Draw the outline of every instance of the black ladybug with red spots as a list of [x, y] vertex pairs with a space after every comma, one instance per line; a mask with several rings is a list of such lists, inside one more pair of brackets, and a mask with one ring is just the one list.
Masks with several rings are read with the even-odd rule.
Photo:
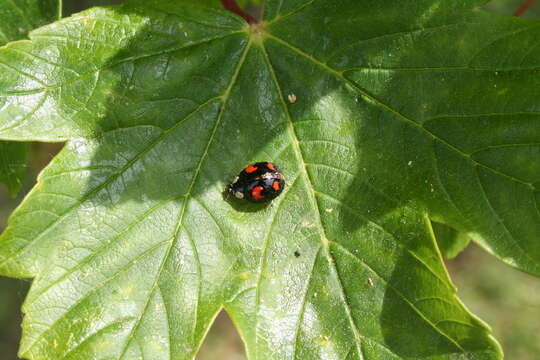
[[280, 195], [285, 185], [284, 176], [276, 165], [270, 162], [257, 162], [244, 168], [228, 187], [228, 192], [237, 198], [241, 199], [245, 199], [251, 202], [261, 203], [270, 201]]

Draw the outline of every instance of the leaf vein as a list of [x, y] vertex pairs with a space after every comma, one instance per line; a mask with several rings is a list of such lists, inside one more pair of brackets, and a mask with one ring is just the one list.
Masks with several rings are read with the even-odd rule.
[[540, 147], [540, 143], [534, 142], [532, 143], [517, 143], [505, 144], [491, 145], [487, 146], [477, 149], [470, 153], [471, 157], [472, 156], [480, 152], [496, 149], [505, 148], [509, 148], [530, 147]]
[[[206, 38], [199, 41], [168, 49], [142, 55], [128, 57], [102, 66], [80, 74], [80, 76], [66, 81], [50, 85], [50, 86], [43, 83], [36, 78], [34, 78], [30, 75], [28, 75], [43, 86], [42, 88], [38, 88], [26, 90], [20, 90], [13, 93], [13, 94], [18, 95], [32, 94], [65, 86], [80, 80], [95, 73], [96, 71], [108, 69], [126, 63], [131, 63], [139, 60], [172, 53], [217, 40], [223, 39], [233, 35], [242, 33], [242, 31], [234, 31], [224, 35]], [[0, 93], [0, 97], [12, 96], [12, 93], [6, 92]], [[43, 35], [33, 35], [33, 38], [38, 37], [46, 37]], [[15, 71], [19, 70], [15, 68], [11, 69]], [[3, 64], [1, 61], [0, 65]]]
[[301, 168], [301, 173], [307, 182], [308, 192], [308, 198], [311, 203], [318, 226], [319, 232], [319, 237], [323, 247], [328, 262], [328, 266], [336, 277], [337, 285], [339, 286], [340, 294], [351, 330], [353, 332], [360, 360], [363, 360], [361, 348], [361, 336], [352, 316], [352, 312], [348, 303], [345, 292], [328, 246], [329, 241], [326, 236], [324, 228], [322, 223], [321, 216], [313, 188], [312, 182], [309, 175], [296, 132], [294, 127], [294, 123], [288, 109], [283, 93], [267, 52], [263, 42], [261, 49], [270, 72], [280, 99], [286, 119], [289, 122], [288, 131], [293, 147], [294, 152]]
[[133, 229], [144, 221], [147, 217], [167, 204], [180, 198], [180, 196], [172, 200], [166, 200], [159, 203], [145, 212], [133, 222], [126, 226], [126, 228], [113, 237], [107, 242], [97, 249], [92, 249], [92, 255], [82, 259], [76, 266], [70, 269], [60, 277], [36, 294], [32, 296], [32, 301], [29, 297], [26, 301], [25, 307], [27, 308], [33, 304], [38, 298], [53, 287], [69, 277], [72, 274], [76, 271], [82, 268], [100, 255], [105, 253], [108, 249], [121, 239]]
[[65, 353], [61, 356], [60, 360], [63, 360], [67, 358], [72, 354], [78, 349], [90, 341], [98, 336], [102, 333], [108, 331], [109, 329], [113, 329], [117, 327], [123, 326], [123, 324], [135, 319], [131, 317], [126, 317], [128, 318], [124, 318], [119, 322], [113, 322], [101, 328], [100, 329], [84, 338], [80, 343], [76, 344], [76, 346], [70, 349]]
[[342, 201], [333, 197], [330, 195], [317, 191], [314, 192], [319, 195], [320, 195], [329, 199], [337, 203], [344, 208], [359, 218], [370, 223], [383, 232], [390, 236], [394, 240], [395, 244], [412, 257], [420, 264], [424, 267], [443, 285], [448, 289], [450, 288], [447, 282], [443, 279], [427, 264], [417, 255], [398, 240], [398, 237], [386, 229], [381, 225], [374, 221], [370, 219]]
[[23, 355], [36, 344], [40, 339], [44, 338], [47, 333], [53, 330], [54, 326], [67, 316], [68, 313], [73, 310], [91, 296], [108, 285], [112, 281], [122, 274], [127, 271], [138, 262], [143, 259], [157, 249], [161, 247], [165, 244], [171, 241], [173, 239], [167, 239], [156, 244], [152, 246], [144, 251], [134, 259], [121, 268], [115, 273], [111, 276], [103, 281], [100, 285], [94, 288], [83, 296], [67, 309], [60, 308], [65, 311], [59, 318], [55, 320], [52, 324], [48, 325], [47, 324], [48, 328], [38, 336], [35, 340], [22, 350]]
[[[315, 254], [307, 282], [306, 283], [305, 289], [299, 316], [296, 327], [295, 326], [294, 345], [292, 359], [296, 359], [297, 350], [299, 346], [298, 342], [299, 338], [299, 335], [302, 323], [304, 317], [308, 294], [311, 284], [312, 279], [314, 274], [315, 266], [320, 253], [322, 249], [322, 244], [317, 250]], [[351, 346], [354, 347], [354, 345]]]
[[[308, 1], [289, 12], [285, 14], [281, 15], [277, 15], [275, 18], [268, 22], [268, 25], [272, 24], [279, 21], [291, 16], [297, 13], [302, 11], [305, 8], [313, 4], [313, 3], [318, 0], [308, 0]], [[284, 0], [280, 0], [280, 2], [277, 13], [279, 14], [280, 11]]]
[[260, 296], [260, 292], [262, 285], [262, 280], [266, 269], [267, 261], [267, 254], [270, 241], [270, 235], [276, 219], [278, 214], [286, 199], [291, 192], [290, 189], [292, 189], [296, 183], [299, 177], [297, 176], [286, 189], [284, 193], [282, 193], [280, 197], [270, 223], [263, 242], [263, 250], [261, 256], [261, 262], [260, 269], [257, 280], [256, 292], [255, 296], [256, 308], [255, 312], [256, 316], [255, 321], [255, 342], [256, 346], [255, 355], [255, 359], [259, 358], [258, 357], [258, 350], [257, 346], [258, 342], [258, 328], [260, 305], [261, 301]]
[[390, 289], [410, 307], [414, 311], [419, 315], [419, 317], [432, 327], [434, 330], [447, 339], [461, 351], [465, 353], [465, 349], [455, 340], [447, 334], [434, 323], [430, 320], [409, 300], [398, 290], [387, 281], [384, 277], [379, 274], [364, 261], [356, 256], [356, 255], [350, 252], [347, 248], [336, 242], [333, 242], [334, 245], [344, 253], [347, 254], [369, 270], [385, 283], [388, 288]]
[[[251, 46], [251, 42], [248, 42], [244, 49], [243, 53], [240, 58], [227, 88], [223, 96], [223, 103], [220, 110], [206, 146], [188, 188], [175, 230], [175, 234], [157, 271], [152, 289], [149, 294], [152, 294], [159, 282], [163, 269], [180, 237], [179, 234], [183, 226], [183, 222], [187, 206], [192, 196], [191, 192], [199, 176], [201, 168], [207, 157], [209, 150], [221, 121], [226, 106], [230, 97], [231, 90], [235, 84], [243, 64]], [[122, 359], [128, 348], [130, 343], [139, 327], [142, 319], [150, 303], [151, 295], [150, 295], [138, 319], [127, 340], [123, 349], [120, 354], [119, 359]], [[195, 255], [200, 279], [201, 276], [201, 269], [196, 247], [191, 236], [187, 236], [192, 245]], [[199, 301], [199, 294], [197, 301]]]
[[529, 259], [533, 264], [538, 262], [530, 256], [528, 251], [525, 250], [519, 242], [515, 238], [508, 228], [506, 224], [502, 219], [499, 214], [494, 207], [491, 201], [488, 196], [485, 188], [478, 171], [478, 167], [475, 167], [476, 173], [477, 181], [481, 190], [481, 193], [491, 211], [495, 217], [498, 223], [501, 224], [504, 230], [509, 237], [510, 240], [516, 245], [523, 255], [525, 257]]
[[70, 213], [109, 185], [129, 169], [140, 159], [147, 153], [160, 143], [168, 134], [188, 120], [198, 112], [202, 108], [218, 98], [219, 97], [214, 97], [202, 104], [177, 123], [172, 127], [163, 132], [153, 140], [140, 152], [128, 161], [126, 163], [119, 171], [108, 178], [101, 184], [97, 186], [73, 205], [67, 208], [67, 210], [54, 221], [31, 242], [29, 242], [9, 257], [0, 262], [0, 268], [4, 266], [9, 261], [27, 251], [30, 246], [35, 243], [49, 232], [56, 226], [62, 222]]
[[407, 117], [375, 97], [375, 96], [362, 89], [356, 84], [345, 77], [343, 73], [330, 67], [326, 64], [281, 39], [270, 34], [267, 34], [267, 37], [298, 54], [308, 59], [328, 72], [354, 88], [359, 93], [369, 98], [382, 109], [394, 114], [397, 118], [418, 129], [427, 135], [440, 142], [455, 152], [468, 159], [474, 163], [488, 169], [494, 173], [512, 180], [512, 181], [521, 183], [532, 188], [532, 184], [519, 179], [507, 174], [501, 172], [477, 161], [473, 159], [467, 154], [455, 146], [446, 141], [430, 131], [422, 125]]

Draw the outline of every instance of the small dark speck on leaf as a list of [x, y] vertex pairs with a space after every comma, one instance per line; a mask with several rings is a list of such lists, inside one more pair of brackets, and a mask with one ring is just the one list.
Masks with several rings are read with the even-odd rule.
[[295, 257], [297, 257], [297, 258], [301, 256], [301, 255], [300, 251], [296, 250], [294, 253]]

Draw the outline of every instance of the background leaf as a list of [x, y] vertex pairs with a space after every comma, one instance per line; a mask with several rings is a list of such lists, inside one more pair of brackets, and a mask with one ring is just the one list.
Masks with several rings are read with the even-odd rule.
[[540, 315], [540, 282], [537, 277], [521, 272], [510, 269], [493, 257], [489, 256], [478, 247], [472, 244], [456, 258], [447, 262], [451, 271], [452, 277], [456, 284], [460, 298], [466, 302], [468, 308], [473, 312], [482, 316], [492, 327], [495, 335], [503, 347], [506, 359], [535, 360], [540, 356], [540, 324], [534, 320]]
[[[51, 22], [60, 17], [58, 0], [13, 0], [0, 2], [0, 46], [12, 41], [24, 38], [30, 30]], [[0, 141], [0, 183], [6, 184], [13, 198], [19, 192], [24, 180], [26, 160], [27, 145], [23, 143], [19, 143]]]
[[6, 185], [12, 197], [16, 196], [21, 188], [23, 183], [26, 170], [26, 156], [27, 146], [25, 143], [9, 142], [0, 141], [0, 182]]
[[[116, 358], [192, 358], [215, 315], [224, 306], [239, 328], [251, 358], [351, 358], [498, 359], [502, 355], [485, 325], [469, 313], [457, 299], [434, 240], [430, 220], [442, 221], [468, 234], [513, 265], [537, 273], [539, 265], [534, 235], [537, 230], [535, 153], [539, 135], [536, 97], [533, 90], [537, 84], [535, 48], [521, 49], [536, 38], [538, 22], [493, 16], [474, 9], [481, 2], [393, 2], [361, 4], [352, 1], [326, 2], [285, 1], [267, 4], [265, 29], [251, 28], [227, 12], [164, 1], [150, 7], [136, 4], [88, 11], [31, 33], [32, 42], [16, 43], [0, 50], [0, 60], [14, 66], [0, 84], [6, 110], [0, 114], [0, 137], [16, 139], [68, 140], [68, 145], [43, 173], [38, 184], [14, 215], [1, 239], [0, 264], [3, 273], [20, 277], [37, 276], [25, 304], [25, 336], [20, 353], [29, 358], [85, 359], [97, 356]], [[225, 184], [246, 164], [255, 160], [273, 160], [283, 167], [289, 185], [286, 192], [267, 208], [223, 199]], [[24, 120], [11, 121], [5, 113], [24, 115]], [[287, 101], [289, 93], [297, 97], [295, 104]], [[508, 52], [504, 61], [493, 55]]]
[[4, 1], [0, 3], [0, 19], [2, 19], [0, 23], [0, 44], [4, 44], [11, 41], [21, 39], [26, 37], [28, 32], [36, 28], [49, 23], [61, 17], [58, 0], [12, 0], [8, 1]]

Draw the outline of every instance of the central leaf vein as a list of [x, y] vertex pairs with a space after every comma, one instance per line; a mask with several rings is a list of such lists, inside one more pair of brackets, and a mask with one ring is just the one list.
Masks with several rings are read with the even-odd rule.
[[300, 172], [306, 181], [308, 190], [308, 197], [314, 212], [315, 219], [319, 230], [319, 236], [329, 267], [336, 278], [337, 283], [339, 287], [340, 294], [351, 329], [354, 335], [357, 348], [357, 352], [360, 360], [363, 360], [363, 353], [361, 349], [361, 336], [355, 323], [352, 314], [340, 277], [329, 249], [329, 241], [326, 236], [325, 230], [321, 220], [319, 209], [313, 188], [313, 184], [308, 173], [297, 135], [295, 131], [292, 119], [285, 101], [284, 95], [270, 60], [266, 49], [263, 42], [261, 49], [275, 85], [286, 118], [288, 122], [288, 126], [287, 130], [289, 134], [294, 152], [300, 167]]

